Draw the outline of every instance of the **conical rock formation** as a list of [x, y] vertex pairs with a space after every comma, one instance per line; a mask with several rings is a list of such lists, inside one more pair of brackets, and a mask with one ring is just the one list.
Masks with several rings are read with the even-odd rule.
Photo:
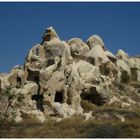
[[[116, 56], [106, 49], [103, 40], [99, 36], [95, 35], [91, 36], [86, 43], [79, 38], [75, 38], [71, 39], [67, 42], [61, 41], [54, 29], [50, 26], [44, 33], [42, 42], [32, 47], [26, 57], [23, 67], [19, 66], [14, 67], [8, 74], [0, 74], [0, 94], [3, 95], [7, 90], [10, 94], [8, 98], [7, 97], [4, 106], [2, 98], [0, 103], [1, 109], [1, 116], [2, 118], [10, 100], [11, 101], [8, 112], [8, 119], [13, 119], [17, 122], [19, 122], [26, 117], [29, 116], [38, 120], [41, 122], [45, 122], [46, 116], [56, 116], [62, 118], [66, 118], [71, 116], [75, 114], [81, 114], [85, 113], [85, 112], [81, 105], [81, 100], [87, 100], [92, 103], [98, 106], [101, 106], [105, 104], [119, 104], [123, 107], [130, 107], [134, 104], [140, 105], [138, 101], [125, 94], [125, 92], [120, 89], [113, 83], [120, 83], [127, 82], [126, 76], [135, 81], [140, 81], [140, 58], [130, 58], [123, 50], [119, 50]], [[134, 92], [132, 93], [140, 99], [140, 96], [135, 88], [124, 85], [127, 90], [129, 87], [129, 92]]]

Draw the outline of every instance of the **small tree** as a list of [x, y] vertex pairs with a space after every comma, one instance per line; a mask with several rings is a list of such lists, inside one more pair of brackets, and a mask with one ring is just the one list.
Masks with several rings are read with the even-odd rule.
[[0, 108], [1, 106], [0, 111], [0, 137], [2, 137], [3, 132], [8, 128], [5, 127], [5, 123], [7, 116], [9, 107], [10, 107], [12, 99], [12, 96], [10, 92], [10, 88], [6, 88], [3, 92], [0, 93], [0, 101], [1, 105]]

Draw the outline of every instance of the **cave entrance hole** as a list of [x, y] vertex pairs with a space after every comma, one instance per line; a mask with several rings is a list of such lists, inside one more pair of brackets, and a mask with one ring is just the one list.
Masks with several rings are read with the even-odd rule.
[[63, 103], [63, 101], [64, 95], [62, 91], [58, 91], [60, 92], [56, 92], [54, 101], [56, 102]]
[[34, 80], [38, 85], [39, 83], [39, 76], [35, 76], [34, 79]]
[[43, 101], [43, 95], [36, 94], [38, 95], [32, 95], [32, 100], [35, 100], [36, 102], [37, 109], [43, 112], [44, 112]]
[[29, 81], [33, 81], [37, 83], [38, 85], [39, 81], [39, 75], [40, 75], [39, 71], [33, 71], [29, 69], [27, 69], [28, 75], [27, 80]]
[[81, 98], [84, 100], [86, 100], [98, 106], [102, 106], [105, 102], [104, 98], [101, 96], [102, 95], [95, 90], [97, 89], [93, 87], [91, 88], [90, 88], [88, 92], [84, 93], [86, 92], [82, 92], [81, 94]]

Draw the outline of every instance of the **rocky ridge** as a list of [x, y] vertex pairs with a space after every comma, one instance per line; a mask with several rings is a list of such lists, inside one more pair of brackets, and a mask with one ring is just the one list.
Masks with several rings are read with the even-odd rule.
[[[122, 108], [127, 108], [131, 110], [131, 107], [134, 105], [140, 107], [140, 92], [139, 88], [136, 88], [127, 84], [130, 81], [140, 81], [140, 57], [131, 57], [121, 49], [118, 51], [116, 55], [112, 54], [106, 47], [102, 39], [97, 35], [93, 35], [85, 42], [78, 38], [73, 38], [68, 41], [61, 41], [54, 29], [50, 26], [44, 33], [42, 42], [32, 47], [26, 57], [25, 62], [23, 66], [16, 66], [8, 73], [4, 74], [0, 74], [0, 117], [3, 118], [5, 114], [7, 114], [7, 118], [14, 121], [19, 122], [25, 118], [29, 116], [36, 119], [41, 122], [44, 122], [48, 116], [52, 117], [57, 118], [58, 121], [64, 118], [70, 117], [76, 114], [79, 114], [83, 116], [87, 119], [91, 118], [95, 118], [96, 114], [92, 113], [92, 111], [86, 112], [83, 108], [81, 104], [81, 100], [85, 100], [98, 106], [102, 106], [106, 104], [111, 105], [118, 105]], [[118, 118], [121, 118], [120, 113]], [[8, 95], [3, 97], [6, 93]]]

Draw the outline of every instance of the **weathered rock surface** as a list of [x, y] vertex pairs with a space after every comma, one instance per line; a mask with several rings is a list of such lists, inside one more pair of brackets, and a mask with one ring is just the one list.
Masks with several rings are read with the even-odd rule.
[[[137, 90], [133, 87], [125, 85], [122, 90], [121, 84], [122, 80], [122, 76], [125, 79], [124, 72], [125, 71], [131, 80], [140, 81], [140, 58], [130, 58], [123, 50], [119, 50], [116, 56], [106, 49], [103, 40], [99, 36], [95, 35], [91, 36], [87, 41], [87, 43], [78, 38], [71, 39], [67, 42], [61, 41], [54, 29], [51, 27], [49, 27], [44, 34], [42, 38], [43, 38], [42, 43], [34, 46], [29, 52], [26, 57], [25, 62], [23, 67], [17, 65], [7, 74], [0, 74], [0, 96], [3, 96], [7, 90], [10, 94], [4, 99], [0, 99], [0, 114], [2, 118], [6, 112], [9, 119], [13, 119], [17, 122], [19, 122], [27, 116], [36, 119], [41, 122], [45, 121], [46, 116], [57, 116], [62, 118], [66, 118], [72, 116], [76, 114], [82, 114], [86, 120], [92, 117], [91, 112], [85, 112], [81, 105], [81, 100], [87, 100], [98, 106], [101, 106], [105, 104], [119, 104], [123, 108], [129, 108], [133, 105], [140, 105], [139, 101], [140, 97]], [[126, 89], [132, 93], [126, 94]], [[9, 107], [7, 111], [6, 110], [9, 102]], [[119, 85], [115, 85], [115, 83]]]

